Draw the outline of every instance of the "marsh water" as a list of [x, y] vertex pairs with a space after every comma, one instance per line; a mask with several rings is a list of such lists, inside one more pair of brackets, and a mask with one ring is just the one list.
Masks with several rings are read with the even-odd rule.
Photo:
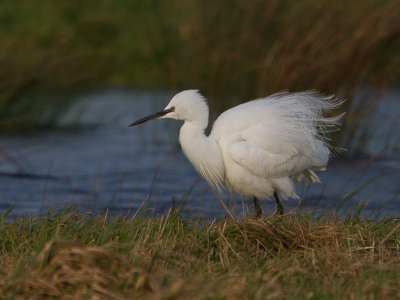
[[[138, 91], [123, 89], [108, 89], [77, 98], [76, 105], [62, 118], [61, 127], [69, 128], [73, 124], [79, 124], [80, 130], [59, 130], [27, 136], [2, 137], [0, 144], [0, 214], [13, 207], [11, 216], [36, 215], [45, 212], [47, 208], [64, 206], [71, 203], [78, 204], [81, 210], [124, 215], [135, 212], [140, 206], [158, 214], [174, 207], [182, 207], [185, 212], [210, 218], [223, 216], [225, 213], [205, 182], [199, 177], [181, 152], [178, 142], [179, 123], [173, 120], [157, 120], [138, 127], [127, 128], [132, 121], [163, 108], [168, 102], [171, 96], [168, 92]], [[400, 108], [400, 92], [391, 92], [378, 106], [369, 125], [372, 137], [364, 149], [364, 154], [334, 159], [329, 165], [327, 171], [318, 173], [322, 183], [297, 188], [302, 201], [290, 199], [284, 203], [286, 211], [295, 209], [325, 211], [331, 211], [338, 207], [344, 212], [353, 211], [362, 203], [367, 204], [362, 214], [400, 217], [400, 162], [396, 139], [400, 138], [398, 115]], [[239, 215], [247, 214], [247, 206], [252, 209], [250, 200], [226, 193], [221, 195], [229, 207]], [[263, 200], [262, 205], [267, 214], [274, 211], [274, 203]]]

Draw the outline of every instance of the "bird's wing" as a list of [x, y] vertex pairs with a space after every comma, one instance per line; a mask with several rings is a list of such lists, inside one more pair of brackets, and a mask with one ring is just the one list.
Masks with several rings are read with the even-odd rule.
[[229, 153], [233, 161], [255, 174], [262, 177], [283, 177], [295, 175], [305, 170], [312, 165], [312, 159], [309, 155], [305, 155], [309, 146], [304, 138], [300, 136], [298, 137], [292, 133], [287, 132], [281, 128], [277, 128], [272, 124], [265, 122], [250, 128], [241, 133], [236, 140], [232, 142], [229, 149]]

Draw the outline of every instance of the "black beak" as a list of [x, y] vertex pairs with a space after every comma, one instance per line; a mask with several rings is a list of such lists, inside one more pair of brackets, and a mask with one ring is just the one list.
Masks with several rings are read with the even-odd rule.
[[129, 125], [129, 127], [135, 126], [146, 122], [150, 120], [159, 118], [169, 113], [174, 111], [174, 108], [170, 108], [172, 109], [167, 109], [150, 115], [140, 119]]

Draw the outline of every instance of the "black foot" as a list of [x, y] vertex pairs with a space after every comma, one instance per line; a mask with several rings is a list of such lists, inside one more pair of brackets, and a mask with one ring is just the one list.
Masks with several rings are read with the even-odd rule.
[[258, 219], [262, 217], [262, 210], [260, 206], [259, 201], [258, 199], [254, 197], [254, 199], [253, 197], [255, 209], [254, 218], [257, 219]]
[[274, 192], [274, 196], [277, 206], [276, 214], [280, 215], [281, 217], [284, 213], [283, 207], [278, 196], [276, 192]]

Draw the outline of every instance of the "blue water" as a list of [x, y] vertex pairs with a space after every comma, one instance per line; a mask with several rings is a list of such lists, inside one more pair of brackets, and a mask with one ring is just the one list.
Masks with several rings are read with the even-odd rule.
[[[206, 184], [197, 174], [181, 152], [178, 142], [179, 123], [173, 120], [159, 120], [132, 128], [127, 127], [132, 121], [165, 107], [171, 95], [166, 92], [142, 92], [120, 89], [111, 89], [81, 97], [75, 107], [63, 117], [62, 126], [79, 123], [86, 130], [59, 130], [26, 137], [19, 136], [3, 138], [0, 143], [0, 214], [14, 207], [10, 216], [36, 215], [51, 207], [65, 206], [69, 203], [79, 204], [82, 210], [108, 212], [114, 214], [129, 214], [143, 206], [156, 213], [162, 213], [173, 207], [184, 207], [185, 212], [210, 218], [226, 215]], [[393, 127], [398, 118], [388, 118], [385, 108], [389, 108], [389, 114], [400, 110], [400, 102], [397, 97], [388, 98], [387, 107], [383, 102], [374, 117], [379, 119], [379, 114], [385, 115], [379, 124], [387, 130], [366, 148], [368, 152], [356, 158], [341, 158], [333, 160], [326, 171], [318, 173], [323, 184], [314, 184], [308, 187], [299, 187], [298, 192], [302, 199], [300, 209], [332, 210], [339, 205], [343, 212], [354, 210], [360, 202], [367, 203], [363, 214], [400, 217], [400, 162], [397, 145], [394, 141], [399, 137], [398, 127]], [[238, 215], [247, 214], [247, 206], [252, 210], [252, 202], [226, 193], [221, 196], [229, 207]], [[274, 202], [262, 201], [265, 214], [273, 213], [275, 207]], [[299, 206], [298, 200], [289, 200], [283, 203], [287, 212]], [[376, 157], [370, 157], [385, 148], [384, 138], [387, 143], [394, 143], [389, 150]]]

